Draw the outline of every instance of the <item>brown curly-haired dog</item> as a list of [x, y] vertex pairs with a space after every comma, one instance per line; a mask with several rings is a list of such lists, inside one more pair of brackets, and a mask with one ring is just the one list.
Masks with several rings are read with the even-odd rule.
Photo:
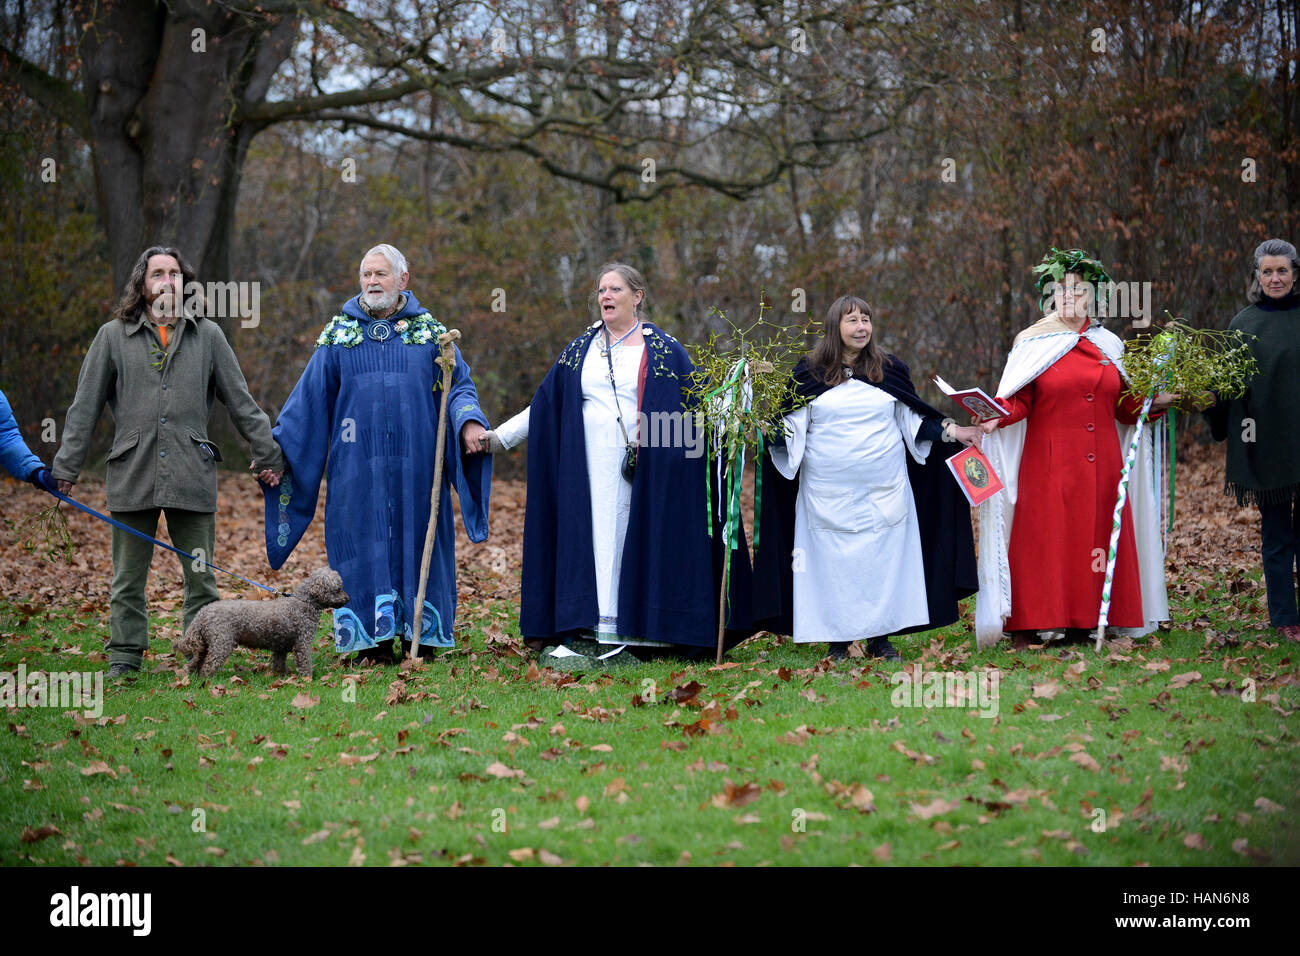
[[264, 601], [229, 599], [211, 603], [200, 611], [184, 634], [173, 646], [176, 651], [189, 657], [188, 672], [205, 678], [213, 675], [229, 657], [236, 645], [271, 650], [273, 673], [286, 674], [286, 656], [293, 651], [297, 673], [307, 678], [312, 675], [312, 647], [322, 612], [326, 609], [342, 607], [349, 599], [343, 588], [340, 574], [326, 567], [316, 571], [292, 595]]

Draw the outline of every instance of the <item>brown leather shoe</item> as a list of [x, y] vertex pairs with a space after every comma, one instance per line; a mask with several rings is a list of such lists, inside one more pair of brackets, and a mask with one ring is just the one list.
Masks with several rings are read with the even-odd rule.
[[1292, 641], [1300, 643], [1300, 625], [1286, 625], [1277, 628], [1279, 633]]

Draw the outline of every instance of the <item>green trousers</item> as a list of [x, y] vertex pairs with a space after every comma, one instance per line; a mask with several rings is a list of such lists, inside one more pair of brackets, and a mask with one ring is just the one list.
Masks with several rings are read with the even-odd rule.
[[[115, 527], [112, 533], [113, 576], [110, 598], [110, 639], [108, 647], [110, 666], [119, 662], [138, 668], [149, 642], [148, 616], [146, 606], [146, 584], [154, 550], [153, 544]], [[199, 550], [206, 561], [212, 561], [215, 542], [215, 514], [166, 507], [165, 511], [171, 544], [191, 554]], [[211, 567], [177, 555], [184, 578], [183, 629], [187, 628], [200, 609], [220, 598]], [[154, 508], [139, 511], [113, 512], [112, 516], [123, 524], [156, 538], [159, 515], [164, 509]]]

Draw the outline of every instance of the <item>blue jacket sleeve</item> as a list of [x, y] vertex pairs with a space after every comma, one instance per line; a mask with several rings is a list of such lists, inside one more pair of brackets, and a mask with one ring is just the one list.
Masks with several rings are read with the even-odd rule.
[[6, 397], [0, 391], [0, 463], [14, 477], [25, 481], [34, 470], [44, 467], [43, 463], [26, 445]]
[[465, 424], [471, 421], [479, 422], [485, 429], [491, 427], [481, 408], [470, 370], [458, 348], [453, 344], [456, 358], [448, 400], [448, 425], [444, 458], [450, 478], [454, 481], [462, 512], [462, 517], [468, 538], [474, 542], [485, 541], [489, 532], [490, 491], [492, 471], [492, 454], [465, 455], [460, 442], [460, 433]]
[[272, 434], [284, 453], [285, 469], [279, 487], [264, 486], [266, 550], [270, 567], [278, 570], [294, 549], [314, 517], [329, 451], [339, 382], [337, 363], [329, 346], [317, 348], [285, 404]]

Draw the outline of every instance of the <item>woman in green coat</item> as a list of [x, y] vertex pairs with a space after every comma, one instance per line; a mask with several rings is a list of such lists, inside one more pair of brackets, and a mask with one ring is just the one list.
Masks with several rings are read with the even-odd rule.
[[1218, 402], [1208, 413], [1215, 439], [1227, 439], [1226, 488], [1235, 494], [1239, 505], [1256, 504], [1261, 516], [1262, 560], [1271, 622], [1280, 635], [1300, 643], [1300, 602], [1297, 597], [1295, 572], [1300, 555], [1300, 408], [1296, 399], [1296, 386], [1300, 381], [1300, 297], [1295, 284], [1300, 262], [1295, 246], [1280, 239], [1268, 239], [1257, 247], [1248, 299], [1251, 304], [1233, 319], [1229, 328], [1245, 334], [1259, 368], [1242, 398]]

